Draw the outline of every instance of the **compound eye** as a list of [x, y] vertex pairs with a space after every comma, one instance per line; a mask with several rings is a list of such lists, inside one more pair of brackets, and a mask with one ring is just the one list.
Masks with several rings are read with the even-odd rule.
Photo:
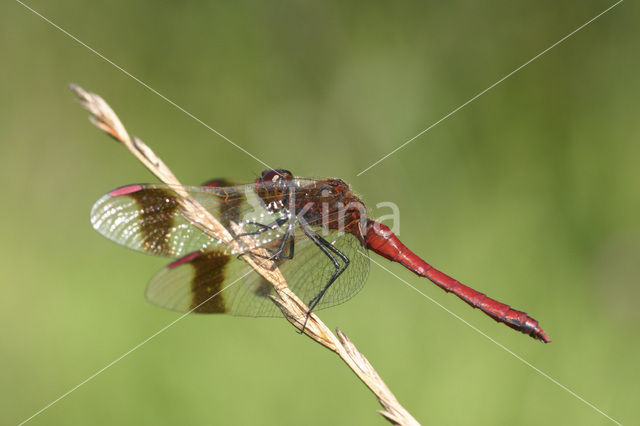
[[292, 179], [292, 175], [290, 171], [283, 169], [274, 169], [272, 170], [267, 170], [263, 172], [261, 180], [264, 182], [271, 182], [275, 183], [283, 180], [287, 180]]

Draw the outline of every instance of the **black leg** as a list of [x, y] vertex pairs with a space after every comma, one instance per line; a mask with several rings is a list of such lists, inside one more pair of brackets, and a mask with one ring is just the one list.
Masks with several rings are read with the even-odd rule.
[[[282, 237], [279, 245], [277, 249], [273, 250], [265, 247], [265, 251], [266, 250], [272, 254], [268, 256], [257, 254], [252, 254], [254, 256], [270, 260], [286, 259], [287, 260], [293, 259], [295, 250], [295, 238], [293, 234], [292, 229], [288, 229]], [[283, 255], [287, 242], [289, 242], [289, 249], [287, 254]], [[274, 265], [275, 268], [278, 265]]]
[[[273, 260], [277, 258], [292, 259], [294, 250], [294, 238], [290, 238], [292, 234], [290, 225], [287, 230], [280, 240], [281, 241], [279, 246], [275, 251], [267, 248], [264, 248], [272, 254], [268, 256], [255, 254], [254, 256], [270, 260]], [[281, 226], [290, 219], [287, 217], [282, 217], [267, 225], [257, 222], [246, 222], [246, 224], [250, 224], [260, 227], [257, 231], [243, 233], [236, 236], [236, 240], [244, 236], [254, 236], [259, 235], [270, 230], [274, 230]], [[290, 241], [289, 255], [281, 256], [281, 255], [288, 240]]]
[[[293, 259], [294, 255], [295, 245], [295, 238], [292, 232], [287, 232], [283, 238], [277, 252], [278, 253], [278, 257], [284, 259], [289, 259], [287, 260]], [[283, 256], [284, 249], [284, 245], [285, 247], [287, 241], [289, 241], [289, 249], [287, 254]]]
[[289, 217], [280, 218], [271, 223], [272, 224], [265, 225], [258, 222], [246, 222], [246, 224], [256, 225], [261, 228], [256, 231], [239, 234], [235, 237], [237, 238], [245, 236], [250, 236], [259, 235], [270, 230], [275, 230], [276, 228], [281, 226], [289, 220]]
[[[305, 234], [314, 242], [333, 263], [335, 267], [335, 269], [332, 275], [323, 288], [317, 295], [313, 297], [309, 303], [309, 309], [301, 332], [303, 332], [309, 317], [314, 308], [315, 308], [330, 287], [336, 280], [346, 269], [349, 266], [350, 262], [349, 258], [327, 241], [312, 230], [307, 227], [304, 227]], [[334, 255], [335, 253], [344, 263], [343, 267]]]
[[323, 238], [319, 236], [317, 236], [320, 241], [326, 248], [334, 253], [341, 258], [344, 263], [344, 266], [340, 267], [334, 261], [334, 265], [336, 265], [336, 269], [329, 280], [325, 286], [310, 302], [310, 310], [313, 310], [317, 305], [326, 292], [336, 279], [346, 270], [350, 263], [350, 259], [340, 251]]

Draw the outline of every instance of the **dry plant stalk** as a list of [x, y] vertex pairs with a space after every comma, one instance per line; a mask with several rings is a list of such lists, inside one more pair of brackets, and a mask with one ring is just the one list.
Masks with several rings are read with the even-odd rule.
[[[259, 248], [248, 254], [241, 255], [243, 259], [273, 285], [278, 297], [272, 297], [273, 302], [277, 305], [289, 322], [313, 340], [336, 353], [373, 393], [385, 410], [377, 411], [394, 425], [415, 425], [419, 424], [398, 401], [367, 359], [341, 331], [337, 329], [337, 337], [313, 312], [304, 325], [309, 309], [289, 288], [282, 274], [269, 260], [259, 257], [259, 261], [250, 254], [266, 255], [265, 250]], [[214, 216], [182, 189], [182, 185], [171, 171], [157, 155], [140, 138], [129, 134], [113, 110], [99, 95], [87, 92], [79, 86], [71, 84], [70, 88], [78, 96], [77, 101], [91, 113], [90, 121], [100, 129], [120, 142], [154, 174], [164, 183], [172, 186], [178, 194], [184, 217], [207, 234], [231, 246], [238, 244], [227, 229], [222, 226]], [[235, 228], [240, 225], [232, 224]]]

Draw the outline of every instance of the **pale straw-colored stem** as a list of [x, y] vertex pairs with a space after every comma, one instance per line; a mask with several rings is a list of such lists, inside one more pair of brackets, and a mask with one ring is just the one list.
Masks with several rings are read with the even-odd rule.
[[[404, 425], [415, 425], [419, 424], [400, 404], [364, 355], [360, 353], [352, 342], [338, 328], [337, 336], [313, 313], [307, 318], [308, 308], [289, 288], [283, 276], [270, 260], [265, 260], [267, 252], [259, 248], [241, 256], [245, 261], [273, 285], [278, 297], [272, 297], [273, 302], [277, 305], [290, 323], [316, 342], [338, 354], [368, 388], [373, 392], [384, 409], [377, 411], [393, 424]], [[238, 244], [227, 229], [222, 226], [216, 218], [185, 191], [176, 177], [160, 158], [141, 140], [134, 135], [130, 135], [113, 110], [99, 95], [87, 92], [77, 85], [70, 85], [71, 89], [78, 97], [78, 102], [91, 113], [90, 119], [92, 123], [121, 143], [156, 176], [164, 183], [170, 185], [178, 195], [184, 217], [207, 234], [231, 246]], [[241, 230], [240, 225], [232, 223], [235, 232]]]

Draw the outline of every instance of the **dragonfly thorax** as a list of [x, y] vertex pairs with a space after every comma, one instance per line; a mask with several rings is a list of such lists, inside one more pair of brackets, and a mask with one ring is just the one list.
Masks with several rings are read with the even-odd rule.
[[326, 179], [328, 180], [317, 181], [310, 185], [299, 190], [295, 202], [290, 204], [295, 206], [293, 210], [296, 215], [310, 225], [328, 230], [334, 230], [352, 234], [363, 242], [363, 227], [366, 223], [367, 217], [365, 205], [357, 196], [350, 191], [348, 185], [339, 179]]
[[265, 170], [254, 184], [255, 191], [267, 211], [272, 214], [279, 213], [284, 214], [298, 222], [302, 222], [311, 227], [338, 231], [352, 234], [362, 241], [367, 218], [365, 206], [359, 198], [351, 192], [347, 183], [340, 179], [332, 178], [320, 180], [312, 180], [295, 178], [289, 171], [283, 169]]

